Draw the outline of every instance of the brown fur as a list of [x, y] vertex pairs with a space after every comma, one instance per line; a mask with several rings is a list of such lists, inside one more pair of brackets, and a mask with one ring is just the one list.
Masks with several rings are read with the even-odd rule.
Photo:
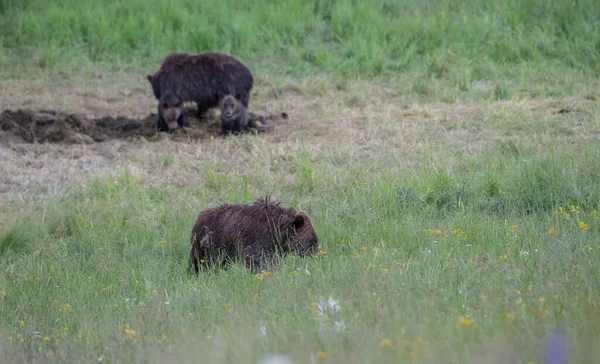
[[166, 58], [157, 72], [146, 76], [152, 87], [155, 97], [159, 100], [163, 91], [169, 89], [181, 96], [184, 102], [196, 102], [198, 109], [198, 117], [203, 117], [209, 109], [218, 105], [218, 93], [232, 93], [241, 95], [241, 102], [248, 108], [250, 92], [253, 86], [253, 77], [249, 69], [238, 60], [228, 55], [217, 53], [206, 53], [194, 55], [179, 53], [173, 53]]
[[[247, 132], [252, 129], [259, 130], [258, 124], [252, 117], [246, 107], [242, 104], [240, 95], [233, 96], [231, 95], [225, 95], [219, 94], [219, 106], [221, 114], [220, 116], [221, 132], [222, 136], [229, 133], [235, 134]], [[267, 124], [262, 117], [258, 120], [263, 124]]]
[[306, 214], [301, 212], [297, 213], [293, 208], [284, 208], [278, 203], [273, 203], [266, 199], [256, 201], [253, 205], [240, 204], [236, 205], [228, 204], [205, 210], [200, 213], [192, 231], [189, 258], [189, 263], [198, 273], [199, 265], [202, 261], [221, 263], [226, 259], [238, 257], [242, 258], [245, 264], [251, 266], [256, 272], [266, 268], [267, 264], [271, 264], [278, 253], [294, 252], [300, 254], [317, 253], [319, 249], [317, 235], [310, 219]]
[[158, 106], [158, 114], [157, 131], [162, 132], [170, 132], [178, 128], [183, 128], [189, 126], [189, 121], [180, 96], [177, 95], [170, 90], [164, 90], [162, 93]]

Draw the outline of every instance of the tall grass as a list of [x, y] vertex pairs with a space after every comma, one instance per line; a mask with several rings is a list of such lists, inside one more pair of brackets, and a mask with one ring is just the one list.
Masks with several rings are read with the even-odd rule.
[[[510, 362], [540, 362], [540, 341], [550, 329], [562, 329], [571, 339], [573, 362], [587, 362], [597, 354], [598, 318], [600, 303], [600, 222], [597, 211], [600, 200], [600, 154], [594, 145], [559, 148], [553, 153], [524, 152], [513, 158], [502, 146], [486, 157], [468, 157], [449, 170], [444, 160], [433, 163], [425, 156], [412, 171], [383, 170], [365, 175], [360, 172], [366, 165], [320, 168], [327, 163], [305, 153], [297, 156], [288, 174], [287, 186], [267, 184], [261, 174], [249, 171], [222, 179], [217, 185], [187, 185], [180, 188], [151, 188], [130, 172], [109, 179], [94, 179], [66, 196], [20, 212], [2, 242], [19, 241], [20, 250], [3, 249], [0, 259], [0, 342], [7, 357], [24, 361], [77, 362], [162, 362], [169, 360], [220, 362], [255, 362], [272, 352], [284, 352], [299, 362], [311, 362], [311, 356], [336, 362], [396, 362], [403, 359], [430, 362], [470, 362], [478, 351], [518, 355]], [[327, 256], [323, 259], [288, 257], [269, 276], [252, 276], [236, 264], [225, 271], [204, 272], [198, 278], [187, 271], [187, 254], [191, 228], [199, 210], [223, 202], [249, 202], [269, 191], [278, 199], [310, 213]], [[341, 312], [325, 308], [329, 295], [340, 304]]]
[[[357, 1], [297, 0], [271, 1], [227, 0], [218, 2], [185, 0], [79, 1], [70, 0], [44, 1], [39, 0], [19, 1], [2, 1], [0, 16], [1, 44], [9, 55], [3, 61], [5, 69], [14, 71], [15, 61], [51, 71], [66, 72], [101, 63], [124, 67], [132, 61], [154, 69], [168, 53], [176, 51], [189, 52], [222, 51], [239, 57], [256, 70], [303, 76], [322, 72], [347, 77], [388, 77], [412, 71], [422, 74], [424, 84], [433, 79], [444, 79], [458, 89], [469, 89], [479, 81], [509, 80], [523, 88], [530, 82], [575, 78], [598, 77], [600, 69], [600, 9], [595, 0], [516, 1], [453, 0], [399, 1], [379, 0]], [[496, 91], [501, 98], [507, 86], [501, 83]]]

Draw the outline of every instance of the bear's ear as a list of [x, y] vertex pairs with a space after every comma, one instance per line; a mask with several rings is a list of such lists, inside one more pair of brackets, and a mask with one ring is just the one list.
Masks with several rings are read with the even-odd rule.
[[149, 74], [146, 76], [149, 82], [152, 83], [152, 75]]
[[305, 219], [304, 214], [300, 213], [295, 216], [294, 222], [293, 224], [295, 229], [299, 229], [303, 227], [305, 223]]
[[237, 93], [236, 95], [235, 93], [235, 98], [236, 100], [240, 101], [242, 97], [241, 94]]

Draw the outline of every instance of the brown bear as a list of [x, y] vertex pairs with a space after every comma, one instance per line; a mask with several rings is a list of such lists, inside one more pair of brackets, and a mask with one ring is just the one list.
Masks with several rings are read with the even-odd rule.
[[278, 203], [273, 203], [267, 198], [257, 200], [253, 205], [241, 204], [224, 204], [220, 206], [202, 211], [199, 215], [192, 231], [189, 255], [189, 263], [198, 273], [200, 262], [223, 264], [227, 260], [238, 257], [255, 272], [260, 272], [273, 263], [277, 254], [291, 252], [301, 255], [318, 253], [320, 249], [316, 232], [309, 217], [304, 212], [297, 212], [292, 208], [284, 208]]
[[183, 103], [180, 96], [177, 95], [170, 90], [166, 90], [162, 92], [158, 107], [158, 111], [157, 132], [171, 132], [176, 129], [189, 126], [189, 123], [186, 111], [183, 106]]
[[[237, 94], [236, 96], [219, 94], [219, 100], [221, 133], [222, 135], [233, 134], [240, 134], [254, 130], [258, 131], [262, 129], [257, 125], [257, 121], [252, 117], [247, 109], [241, 102], [241, 95]], [[257, 119], [262, 125], [266, 124], [266, 122], [262, 116]]]
[[210, 108], [218, 106], [218, 93], [227, 93], [240, 94], [242, 103], [248, 108], [250, 92], [253, 86], [253, 77], [249, 69], [238, 60], [231, 56], [219, 53], [207, 53], [192, 55], [181, 53], [175, 53], [168, 56], [154, 75], [146, 75], [156, 98], [160, 99], [163, 91], [170, 90], [181, 96], [184, 102], [192, 101], [197, 103], [199, 118], [204, 118]]

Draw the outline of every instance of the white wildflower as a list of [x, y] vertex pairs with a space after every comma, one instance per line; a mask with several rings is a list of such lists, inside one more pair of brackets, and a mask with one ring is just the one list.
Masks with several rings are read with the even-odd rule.
[[264, 337], [268, 336], [267, 335], [267, 326], [265, 324], [261, 324], [259, 328], [261, 336]]
[[291, 359], [287, 356], [279, 354], [271, 354], [260, 362], [260, 364], [291, 364], [293, 363]]
[[343, 320], [339, 320], [341, 321], [335, 321], [334, 324], [334, 329], [337, 333], [338, 332], [345, 330], [347, 326]]
[[300, 268], [295, 269], [300, 272], [304, 271], [303, 272], [304, 274], [310, 276], [311, 276], [311, 274], [309, 270]]

